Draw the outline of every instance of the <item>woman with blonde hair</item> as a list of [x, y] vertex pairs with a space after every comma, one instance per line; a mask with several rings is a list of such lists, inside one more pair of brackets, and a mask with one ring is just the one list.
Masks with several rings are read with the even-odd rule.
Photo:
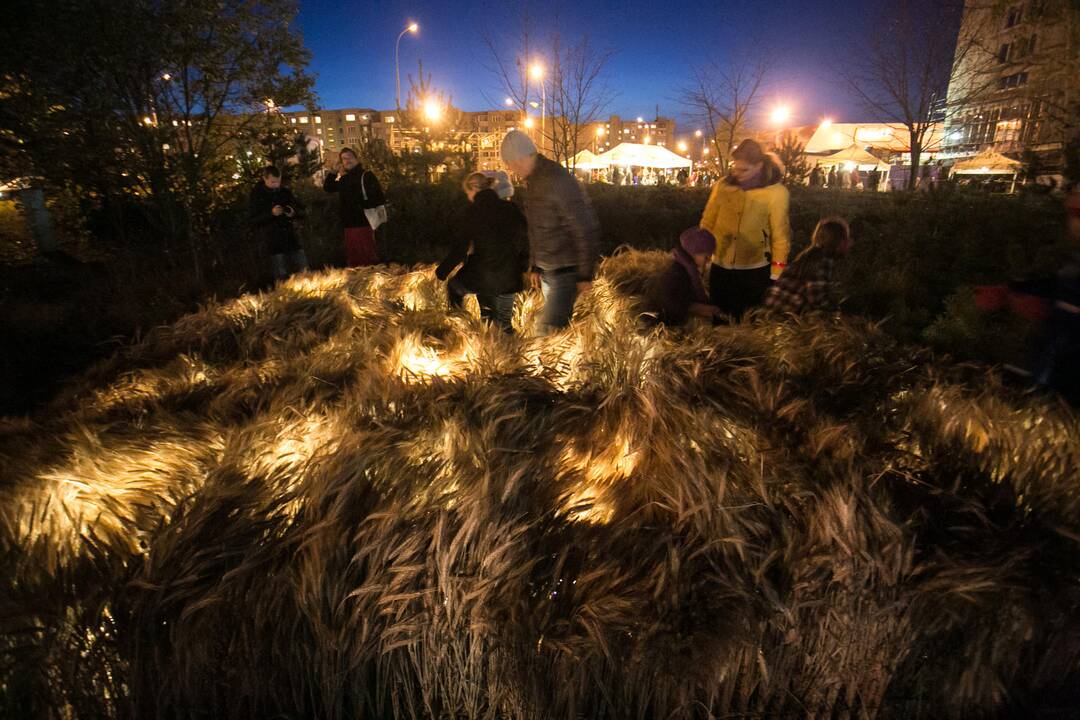
[[451, 249], [435, 271], [439, 280], [447, 280], [456, 267], [463, 266], [448, 282], [448, 296], [450, 307], [460, 307], [466, 294], [476, 294], [482, 316], [493, 321], [505, 332], [512, 332], [511, 320], [516, 293], [524, 289], [523, 278], [528, 262], [528, 252], [525, 217], [515, 204], [499, 197], [512, 195], [512, 187], [508, 193], [501, 178], [474, 171], [464, 179], [463, 188], [469, 203], [462, 220], [455, 229]]

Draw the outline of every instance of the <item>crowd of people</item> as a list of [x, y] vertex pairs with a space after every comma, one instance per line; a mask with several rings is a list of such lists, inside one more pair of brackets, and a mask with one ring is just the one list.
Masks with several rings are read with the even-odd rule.
[[[807, 248], [789, 264], [791, 237], [788, 194], [781, 161], [749, 138], [734, 149], [729, 173], [714, 183], [698, 225], [681, 233], [669, 266], [652, 283], [649, 320], [675, 327], [696, 316], [717, 323], [740, 322], [747, 312], [760, 306], [785, 314], [838, 308], [841, 296], [836, 265], [852, 250], [852, 232], [843, 217], [821, 218]], [[506, 173], [471, 173], [462, 184], [468, 206], [453, 234], [450, 251], [438, 266], [435, 275], [446, 283], [450, 307], [459, 307], [467, 295], [475, 294], [483, 316], [509, 334], [516, 295], [527, 289], [540, 289], [544, 300], [536, 332], [545, 336], [568, 326], [578, 297], [590, 291], [600, 258], [600, 226], [581, 184], [566, 168], [543, 155], [525, 133], [512, 130], [504, 139], [499, 152], [509, 171], [526, 183], [527, 193], [521, 207], [510, 199], [515, 191]], [[1067, 194], [1069, 229], [1075, 244], [1074, 255], [1058, 275], [1048, 336], [1037, 363], [1037, 380], [1057, 388], [1076, 382], [1075, 368], [1080, 360], [1080, 190]], [[386, 218], [384, 193], [374, 173], [362, 167], [355, 152], [347, 147], [340, 152], [340, 165], [324, 177], [324, 191], [338, 194], [346, 258], [349, 267], [379, 263], [373, 231]], [[250, 198], [250, 222], [255, 232], [267, 243], [277, 279], [308, 268], [293, 222], [304, 216], [304, 208], [282, 183], [279, 170], [268, 166]], [[857, 169], [842, 180], [834, 168], [822, 181], [827, 185], [856, 182]]]

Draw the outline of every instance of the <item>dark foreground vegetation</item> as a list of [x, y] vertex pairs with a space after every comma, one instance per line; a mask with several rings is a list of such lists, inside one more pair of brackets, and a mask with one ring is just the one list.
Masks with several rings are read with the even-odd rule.
[[[430, 271], [335, 271], [293, 278], [273, 291], [211, 305], [149, 335], [86, 373], [33, 420], [8, 420], [0, 428], [0, 585], [5, 588], [0, 633], [0, 706], [12, 717], [382, 718], [1041, 717], [1080, 701], [1080, 495], [1077, 491], [1080, 433], [1075, 416], [1054, 401], [1013, 393], [979, 369], [937, 363], [862, 320], [821, 318], [701, 329], [685, 338], [642, 329], [635, 320], [644, 278], [665, 262], [662, 254], [625, 253], [608, 260], [573, 329], [544, 343], [497, 334], [469, 314], [449, 314]], [[537, 300], [529, 295], [516, 313], [518, 328], [527, 327]]]
[[[64, 208], [58, 208], [61, 225], [67, 229], [66, 252], [51, 258], [36, 258], [10, 207], [0, 214], [0, 327], [6, 341], [0, 356], [0, 370], [9, 381], [0, 392], [0, 412], [19, 413], [36, 409], [56, 391], [59, 380], [112, 353], [126, 339], [172, 321], [209, 301], [267, 287], [270, 279], [265, 250], [250, 241], [241, 204], [216, 216], [212, 235], [193, 252], [189, 246], [169, 246], [139, 222], [138, 208], [127, 208], [127, 231], [117, 235], [115, 223], [92, 217], [65, 222]], [[791, 205], [796, 246], [806, 242], [813, 225], [822, 215], [836, 213], [852, 219], [857, 245], [845, 269], [850, 311], [882, 322], [887, 332], [907, 342], [925, 343], [969, 360], [1022, 363], [1031, 327], [1007, 314], [988, 316], [976, 311], [969, 286], [1052, 274], [1063, 251], [1061, 209], [1043, 196], [1011, 198], [948, 191], [909, 195], [860, 194], [795, 189]], [[670, 248], [681, 230], [698, 221], [708, 191], [670, 188], [618, 188], [595, 186], [590, 188], [603, 228], [606, 253], [623, 244], [641, 248]], [[397, 263], [430, 263], [440, 258], [449, 241], [447, 230], [465, 202], [458, 186], [451, 183], [434, 186], [391, 186], [392, 221], [378, 234], [384, 256]], [[316, 267], [343, 263], [334, 198], [312, 188], [298, 188], [311, 211], [302, 232], [308, 253]]]

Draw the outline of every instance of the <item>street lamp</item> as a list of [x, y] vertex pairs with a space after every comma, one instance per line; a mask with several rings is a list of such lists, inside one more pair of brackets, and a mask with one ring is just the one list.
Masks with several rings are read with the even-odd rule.
[[822, 129], [827, 129], [831, 126], [833, 122], [831, 118], [825, 117], [821, 122], [819, 126]]
[[513, 106], [514, 102], [512, 98], [508, 97], [506, 97], [504, 101], [504, 104], [508, 107], [509, 107]]
[[395, 66], [396, 88], [396, 109], [400, 112], [400, 81], [399, 58], [399, 53], [400, 41], [403, 36], [408, 33], [416, 34], [419, 28], [418, 24], [414, 22], [408, 25], [398, 36], [395, 46]]
[[687, 152], [688, 147], [686, 141], [679, 141], [677, 144], [677, 148], [681, 154]]
[[438, 122], [442, 116], [442, 108], [438, 102], [434, 99], [428, 99], [424, 101], [423, 110], [424, 115], [427, 120], [434, 123]]
[[596, 151], [599, 152], [600, 148], [600, 143], [605, 134], [605, 127], [597, 127], [595, 131], [595, 138], [596, 138], [594, 146]]
[[535, 62], [530, 69], [530, 76], [539, 83], [541, 90], [541, 128], [540, 132], [541, 148], [541, 152], [544, 152], [545, 142], [546, 100], [546, 87], [543, 81], [544, 77], [544, 70], [542, 66]]
[[781, 127], [791, 119], [791, 111], [789, 107], [785, 105], [779, 105], [773, 109], [770, 115], [770, 119], [774, 125]]

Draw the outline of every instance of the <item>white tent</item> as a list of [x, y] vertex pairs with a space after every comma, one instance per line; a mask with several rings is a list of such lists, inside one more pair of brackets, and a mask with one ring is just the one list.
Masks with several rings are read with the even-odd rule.
[[626, 167], [635, 166], [658, 169], [689, 168], [693, 166], [691, 161], [663, 147], [658, 146], [633, 143], [622, 143], [599, 156], [597, 160], [611, 166]]
[[853, 163], [861, 170], [871, 170], [875, 168], [881, 171], [888, 171], [890, 166], [858, 145], [853, 144], [835, 153], [816, 159], [816, 164], [820, 166], [845, 165]]
[[952, 170], [952, 174], [1005, 175], [1013, 175], [1019, 172], [1022, 166], [1021, 162], [1009, 158], [1001, 154], [989, 150], [975, 156], [955, 163]]
[[605, 169], [609, 167], [610, 163], [604, 161], [588, 149], [584, 149], [575, 156], [573, 160], [566, 163], [567, 168], [572, 167], [577, 170], [594, 170]]

